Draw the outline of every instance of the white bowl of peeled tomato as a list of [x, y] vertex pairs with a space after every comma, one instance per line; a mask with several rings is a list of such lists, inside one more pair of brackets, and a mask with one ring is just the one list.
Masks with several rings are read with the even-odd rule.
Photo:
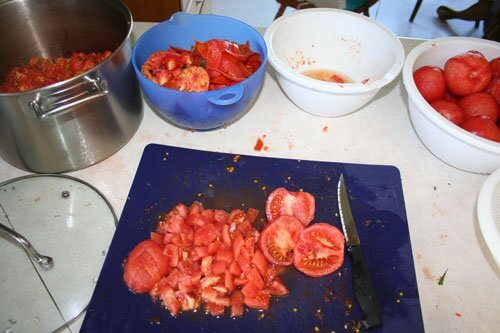
[[498, 106], [500, 99], [500, 59], [500, 43], [481, 39], [464, 37], [448, 37], [426, 41], [410, 51], [403, 67], [403, 81], [408, 94], [409, 113], [415, 131], [426, 147], [436, 156], [446, 163], [463, 170], [476, 173], [489, 174], [500, 167], [500, 131], [498, 124], [500, 113]]

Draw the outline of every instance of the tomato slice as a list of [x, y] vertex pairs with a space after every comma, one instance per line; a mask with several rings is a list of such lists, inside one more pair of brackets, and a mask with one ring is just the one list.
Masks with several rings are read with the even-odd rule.
[[305, 227], [314, 219], [315, 205], [315, 198], [310, 194], [302, 191], [294, 192], [289, 191], [281, 187], [273, 191], [269, 196], [266, 202], [266, 215], [269, 222], [272, 222], [281, 216], [287, 215], [296, 217]]
[[293, 260], [294, 265], [298, 270], [311, 277], [320, 277], [334, 272], [343, 264], [344, 258], [344, 248], [345, 241], [343, 233], [337, 228], [327, 223], [317, 223], [308, 227], [301, 233], [296, 247], [294, 251]]
[[290, 216], [281, 216], [272, 223], [267, 225], [262, 232], [259, 239], [259, 246], [263, 254], [270, 262], [274, 264], [287, 266], [293, 264], [293, 252], [299, 238], [300, 234], [304, 229], [304, 227], [298, 219]]
[[294, 198], [289, 191], [284, 188], [276, 188], [268, 197], [266, 201], [266, 215], [269, 222], [273, 222], [275, 220], [279, 217], [284, 215], [293, 216], [293, 207]]

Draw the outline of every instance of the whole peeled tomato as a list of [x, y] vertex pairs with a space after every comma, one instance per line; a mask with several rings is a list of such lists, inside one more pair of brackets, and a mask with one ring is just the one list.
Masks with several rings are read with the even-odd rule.
[[444, 117], [455, 124], [459, 125], [465, 120], [465, 116], [462, 110], [457, 104], [450, 101], [443, 100], [439, 100], [432, 103], [431, 104], [432, 107]]
[[444, 76], [448, 90], [453, 94], [457, 96], [463, 96], [482, 91], [488, 86], [492, 76], [492, 70], [490, 64], [480, 52], [476, 51], [468, 51], [468, 52], [455, 56], [447, 60], [444, 67]]
[[492, 95], [486, 93], [480, 92], [465, 96], [459, 100], [458, 104], [462, 110], [466, 118], [470, 118], [476, 116], [483, 116], [490, 119], [494, 122], [498, 121], [499, 115], [497, 102]]
[[414, 71], [413, 76], [417, 88], [427, 102], [431, 103], [437, 100], [443, 99], [446, 93], [446, 85], [444, 75], [442, 69], [436, 66], [424, 66]]
[[497, 126], [491, 119], [480, 116], [477, 116], [466, 119], [461, 125], [462, 128], [476, 135], [496, 142], [500, 142], [500, 130]]
[[493, 59], [490, 61], [490, 65], [492, 70], [492, 77], [493, 79], [498, 78], [500, 78], [500, 57], [496, 57], [498, 58]]
[[492, 80], [484, 92], [493, 96], [497, 103], [498, 104], [500, 104], [500, 77], [498, 78], [492, 79]]

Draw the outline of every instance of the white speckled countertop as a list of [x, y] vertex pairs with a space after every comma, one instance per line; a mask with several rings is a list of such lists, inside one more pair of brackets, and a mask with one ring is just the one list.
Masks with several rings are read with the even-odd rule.
[[[275, 79], [273, 70], [268, 67], [261, 92], [256, 102], [243, 118], [226, 128], [207, 132], [194, 132], [182, 130], [165, 122], [145, 104], [142, 124], [130, 142], [113, 156], [93, 166], [68, 174], [92, 184], [106, 196], [119, 217], [123, 208], [144, 147], [151, 142], [204, 150], [263, 156], [325, 161], [393, 165], [400, 169], [425, 328], [427, 332], [496, 332], [500, 326], [500, 303], [499, 272], [482, 236], [475, 212], [477, 196], [486, 176], [460, 171], [440, 161], [425, 148], [413, 130], [408, 113], [406, 92], [400, 77], [379, 92], [368, 105], [350, 115], [338, 118], [320, 118], [301, 111], [283, 93]], [[27, 174], [0, 159], [0, 182]], [[153, 24], [136, 22], [132, 38], [136, 38]], [[406, 52], [422, 41], [418, 40], [402, 39]], [[256, 140], [265, 136], [263, 140], [268, 150], [254, 151]], [[444, 285], [438, 285], [439, 277], [447, 270]], [[69, 327], [76, 332], [81, 324], [81, 319]]]

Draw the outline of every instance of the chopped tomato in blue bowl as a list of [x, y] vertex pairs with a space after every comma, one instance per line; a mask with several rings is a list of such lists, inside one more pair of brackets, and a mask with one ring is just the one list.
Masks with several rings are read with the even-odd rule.
[[180, 12], [174, 14], [169, 20], [159, 23], [144, 33], [137, 42], [133, 50], [132, 63], [142, 89], [151, 106], [167, 121], [179, 127], [195, 130], [210, 130], [229, 125], [243, 116], [257, 96], [263, 82], [267, 57], [267, 48], [263, 38], [256, 30], [241, 21], [228, 17], [208, 14], [196, 15]]

